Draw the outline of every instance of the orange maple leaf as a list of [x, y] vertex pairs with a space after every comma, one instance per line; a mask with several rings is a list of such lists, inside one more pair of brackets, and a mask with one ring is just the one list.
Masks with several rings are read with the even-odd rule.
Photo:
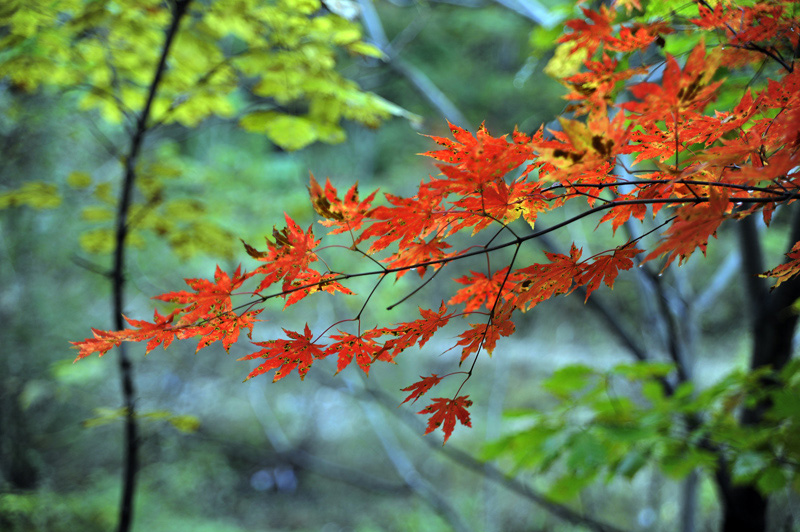
[[667, 268], [678, 257], [680, 265], [691, 256], [695, 249], [699, 248], [705, 256], [709, 236], [716, 236], [717, 229], [726, 218], [726, 212], [732, 207], [726, 191], [713, 188], [709, 189], [709, 202], [684, 206], [677, 209], [677, 216], [665, 233], [659, 245], [641, 261], [646, 262], [665, 254], [669, 256], [662, 269]]
[[716, 91], [723, 81], [711, 82], [719, 63], [719, 56], [710, 54], [706, 56], [706, 45], [701, 41], [691, 52], [682, 70], [673, 56], [668, 55], [661, 83], [643, 82], [630, 87], [631, 93], [639, 100], [621, 104], [623, 108], [636, 114], [638, 124], [669, 120], [677, 113], [682, 114], [688, 111], [702, 111], [706, 104], [716, 98]]

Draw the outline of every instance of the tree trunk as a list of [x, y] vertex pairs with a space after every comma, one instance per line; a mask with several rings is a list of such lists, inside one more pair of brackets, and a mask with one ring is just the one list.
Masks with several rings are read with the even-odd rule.
[[[791, 305], [800, 297], [800, 279], [789, 280], [771, 291], [767, 289], [764, 279], [757, 276], [765, 271], [755, 220], [751, 215], [740, 222], [740, 241], [745, 277], [744, 282], [748, 297], [748, 305], [751, 310], [753, 334], [750, 369], [770, 367], [777, 372], [791, 359], [793, 343], [798, 317]], [[716, 476], [721, 493], [723, 509], [722, 532], [757, 532], [766, 530], [768, 500], [752, 484], [734, 486], [726, 464], [721, 463]], [[769, 401], [762, 401], [742, 412], [741, 421], [742, 425], [755, 425], [761, 422], [764, 413], [770, 406]], [[800, 211], [795, 216], [793, 232], [790, 238], [790, 246], [800, 238]], [[765, 376], [763, 380], [763, 387], [777, 386], [775, 380]]]

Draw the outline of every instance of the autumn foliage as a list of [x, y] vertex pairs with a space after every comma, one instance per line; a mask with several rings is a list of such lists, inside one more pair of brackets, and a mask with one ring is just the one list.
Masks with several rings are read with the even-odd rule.
[[[338, 373], [353, 364], [366, 374], [375, 362], [396, 362], [405, 349], [424, 346], [445, 325], [461, 322], [463, 330], [454, 345], [453, 373], [423, 377], [403, 390], [410, 393], [404, 402], [420, 400], [435, 388], [442, 393], [418, 413], [428, 416], [427, 432], [441, 428], [447, 441], [458, 422], [470, 427], [469, 395], [460, 395], [481, 353], [491, 354], [502, 339], [515, 333], [514, 317], [552, 298], [582, 289], [587, 299], [603, 285], [611, 289], [621, 272], [653, 260], [661, 270], [703, 252], [724, 222], [759, 215], [768, 226], [775, 210], [796, 200], [800, 179], [800, 68], [795, 68], [800, 42], [800, 25], [792, 1], [769, 1], [743, 7], [725, 1], [695, 4], [698, 15], [685, 22], [703, 39], [677, 55], [661, 51], [677, 31], [668, 19], [640, 20], [630, 14], [641, 6], [634, 0], [595, 10], [583, 8], [583, 17], [567, 22], [561, 44], [589, 52], [581, 72], [564, 76], [569, 105], [557, 128], [492, 136], [483, 126], [473, 133], [450, 124], [451, 137], [430, 137], [440, 148], [423, 154], [433, 159], [440, 173], [421, 182], [415, 195], [403, 197], [386, 193], [380, 203], [375, 192], [363, 197], [355, 185], [342, 195], [328, 180], [323, 186], [312, 175], [308, 192], [323, 229], [301, 227], [287, 215], [284, 227], [276, 228], [263, 245], [244, 244], [252, 265], [229, 274], [217, 268], [213, 279], [186, 279], [187, 288], [155, 297], [173, 306], [166, 316], [156, 311], [152, 321], [127, 319], [132, 328], [120, 331], [93, 331], [93, 337], [75, 343], [79, 359], [95, 353], [102, 355], [123, 342], [146, 342], [146, 352], [177, 339], [198, 338], [198, 350], [220, 341], [226, 351], [245, 330], [249, 338], [265, 302], [281, 300], [285, 308], [321, 294], [362, 298], [362, 312], [314, 332], [307, 323], [284, 329], [285, 338], [253, 343], [255, 351], [241, 359], [260, 362], [247, 379], [273, 371], [274, 382], [296, 371], [302, 380], [317, 360], [334, 356]], [[452, 298], [434, 302], [407, 321], [372, 328], [362, 317], [374, 293], [355, 295], [346, 284], [357, 277], [374, 277], [376, 285], [414, 273], [422, 290], [445, 270], [452, 271]], [[613, 232], [630, 221], [657, 220], [657, 229], [589, 257], [574, 243], [566, 254], [546, 250], [540, 263], [522, 262], [520, 248], [539, 237], [590, 215]], [[740, 89], [733, 108], [715, 108], [715, 100], [729, 75], [743, 69], [757, 70], [768, 61], [770, 77]], [[357, 273], [338, 272], [319, 255], [322, 250], [356, 254], [372, 267]], [[763, 274], [781, 283], [800, 273], [800, 241], [782, 264]], [[539, 215], [563, 208], [568, 203], [580, 206], [580, 212], [544, 229], [535, 228]], [[481, 271], [456, 270], [456, 264], [471, 258], [483, 259]], [[457, 232], [473, 237], [466, 247]]]

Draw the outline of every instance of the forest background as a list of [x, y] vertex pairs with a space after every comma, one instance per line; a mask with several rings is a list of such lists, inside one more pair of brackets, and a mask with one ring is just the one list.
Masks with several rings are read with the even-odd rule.
[[[563, 481], [601, 452], [572, 433], [569, 440], [576, 450], [565, 463], [543, 474], [508, 476], [509, 463], [483, 464], [480, 453], [516, 421], [501, 414], [515, 409], [548, 410], [568, 373], [542, 384], [556, 369], [576, 362], [603, 371], [632, 359], [608, 328], [608, 315], [575, 297], [550, 302], [548, 313], [529, 313], [495, 359], [479, 361], [481, 376], [469, 392], [484, 399], [472, 409], [474, 430], [457, 432], [444, 449], [400, 403], [406, 395], [398, 390], [421, 375], [444, 371], [437, 357], [419, 357], [416, 364], [372, 371], [368, 380], [346, 372], [333, 379], [316, 373], [312, 389], [290, 378], [270, 386], [257, 380], [240, 385], [242, 349], [232, 345], [230, 356], [192, 357], [193, 345], [177, 345], [144, 359], [130, 352], [136, 386], [135, 404], [140, 458], [134, 530], [480, 530], [599, 529], [594, 516], [630, 530], [713, 530], [719, 521], [719, 503], [712, 479], [678, 463], [672, 476], [646, 464], [643, 456], [610, 482], [594, 479], [578, 493]], [[563, 88], [543, 72], [553, 60], [560, 21], [576, 13], [572, 4], [523, 2], [336, 3], [309, 7], [328, 16], [365, 21], [365, 39], [392, 53], [384, 57], [358, 45], [348, 24], [334, 27], [342, 36], [331, 69], [384, 99], [358, 99], [348, 86], [340, 89], [362, 104], [311, 124], [293, 119], [300, 113], [252, 73], [229, 109], [219, 112], [212, 92], [173, 122], [153, 130], [142, 147], [128, 258], [126, 315], [145, 317], [153, 306], [148, 297], [174, 289], [176, 277], [206, 277], [216, 264], [232, 272], [242, 257], [238, 238], [254, 243], [287, 213], [303, 227], [314, 221], [307, 190], [309, 171], [345, 189], [358, 179], [361, 188], [406, 193], [435, 168], [417, 153], [435, 148], [423, 134], [447, 135], [446, 120], [472, 130], [483, 120], [490, 132], [533, 131], [564, 111]], [[77, 80], [32, 63], [7, 69], [0, 89], [2, 152], [0, 179], [1, 295], [3, 360], [0, 441], [2, 472], [0, 523], [12, 530], [108, 530], [118, 525], [125, 415], [114, 364], [91, 358], [73, 367], [68, 341], [84, 337], [88, 326], [113, 328], [109, 275], [114, 249], [114, 209], [131, 129], [118, 102], [91, 89], [105, 82], [114, 92], [114, 79]], [[741, 254], [734, 234], [722, 233], [704, 261], [695, 260], [655, 282], [634, 276], [618, 283], [608, 304], [620, 321], [666, 355], [677, 337], [704, 358], [693, 366], [693, 378], [705, 388], [747, 361], [750, 340], [742, 326]], [[778, 491], [772, 522], [789, 528], [796, 522], [796, 493]], [[592, 222], [570, 227], [570, 239], [589, 244], [594, 239]], [[308, 321], [329, 322], [340, 309], [321, 301]], [[14, 20], [3, 37], [28, 29], [32, 36], [48, 23]], [[264, 335], [274, 337], [287, 315], [269, 310]], [[163, 37], [164, 18], [158, 32], [140, 34], [139, 45], [156, 47]], [[134, 8], [119, 2], [118, 9], [144, 10], [144, 19], [116, 17], [146, 29], [149, 14], [139, 1]], [[181, 61], [214, 56], [199, 39]], [[769, 256], [780, 257], [785, 241], [764, 239]], [[692, 317], [676, 335], [672, 313]], [[286, 78], [269, 81], [285, 89], [304, 82]], [[1, 14], [11, 20], [18, 13], [12, 4]], [[450, 347], [446, 342], [427, 348], [438, 353]], [[198, 120], [211, 108], [219, 116]], [[315, 89], [301, 87], [312, 101]], [[15, 55], [0, 56], [11, 65]]]

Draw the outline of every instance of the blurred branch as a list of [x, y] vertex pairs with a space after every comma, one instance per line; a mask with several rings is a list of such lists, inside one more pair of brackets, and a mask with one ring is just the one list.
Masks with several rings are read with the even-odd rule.
[[701, 314], [715, 303], [720, 294], [726, 291], [729, 287], [731, 278], [737, 273], [741, 265], [741, 254], [733, 250], [726, 258], [712, 277], [711, 281], [701, 293], [692, 301], [693, 313]]
[[422, 4], [418, 4], [418, 12], [414, 19], [396, 35], [389, 45], [395, 54], [399, 54], [404, 47], [414, 40], [424, 27], [428, 20], [428, 14], [430, 10], [427, 3]]
[[[664, 285], [663, 278], [645, 266], [643, 266], [644, 271], [654, 288], [657, 295], [657, 301], [661, 319], [666, 328], [666, 336], [665, 341], [670, 358], [675, 363], [679, 384], [690, 380], [690, 372], [685, 350], [681, 344], [680, 339], [682, 335], [676, 318], [676, 314], [670, 307], [670, 303], [671, 297]], [[683, 305], [683, 301], [678, 301], [677, 305]]]
[[[359, 404], [367, 417], [387, 456], [406, 485], [446, 521], [455, 532], [471, 532], [471, 529], [464, 520], [435, 486], [431, 485], [416, 469], [411, 461], [403, 451], [384, 417], [372, 402], [359, 401]], [[349, 390], [353, 390], [353, 381], [346, 380]]]
[[102, 132], [93, 119], [91, 115], [85, 115], [86, 122], [90, 125], [89, 129], [91, 133], [97, 141], [111, 157], [117, 160], [121, 159], [121, 153], [114, 143]]
[[[648, 265], [642, 264], [637, 256], [638, 267], [637, 271], [646, 279], [654, 292], [658, 311], [655, 315], [662, 325], [664, 332], [663, 340], [670, 358], [675, 365], [679, 383], [687, 381], [690, 377], [684, 350], [680, 343], [681, 333], [676, 318], [675, 313], [670, 307], [670, 302], [673, 297], [664, 286], [663, 279], [660, 275], [655, 273]], [[632, 221], [628, 220], [623, 224], [630, 240], [634, 240], [640, 236]], [[675, 305], [684, 305], [683, 301], [678, 301]]]
[[362, 21], [366, 29], [368, 34], [375, 44], [388, 55], [389, 42], [382, 24], [373, 4], [371, 0], [358, 0]]
[[263, 396], [259, 399], [256, 394], [259, 390], [263, 392], [263, 387], [250, 386], [248, 390], [248, 400], [254, 416], [261, 426], [262, 430], [279, 457], [292, 465], [312, 472], [321, 476], [345, 483], [366, 491], [377, 491], [401, 494], [411, 493], [407, 483], [400, 484], [388, 481], [370, 474], [322, 459], [310, 453], [291, 443], [279, 423], [267, 400]]
[[548, 29], [552, 28], [561, 22], [561, 18], [551, 13], [546, 7], [536, 0], [493, 0], [497, 3], [510, 10], [515, 12]]
[[71, 261], [78, 266], [87, 270], [91, 272], [108, 278], [112, 278], [112, 272], [108, 270], [100, 265], [86, 259], [76, 254], [72, 254]]
[[[492, 380], [487, 405], [487, 413], [485, 437], [485, 441], [490, 442], [499, 438], [501, 434], [503, 407], [508, 391], [509, 369], [507, 364], [492, 364]], [[497, 485], [484, 477], [482, 504], [484, 509], [484, 532], [490, 532], [501, 529], [497, 501]]]
[[327, 478], [348, 484], [368, 492], [381, 492], [407, 495], [412, 493], [407, 483], [400, 484], [388, 481], [376, 476], [365, 473], [357, 469], [347, 467], [322, 459], [315, 455], [298, 449], [287, 453], [279, 454], [283, 459], [296, 466]]
[[[441, 454], [462, 467], [496, 483], [501, 486], [535, 503], [548, 512], [561, 519], [570, 523], [586, 527], [597, 532], [624, 532], [622, 529], [581, 514], [567, 506], [550, 499], [516, 478], [504, 473], [491, 463], [484, 463], [463, 451], [455, 448], [452, 444], [441, 446], [435, 438], [424, 437], [420, 440], [434, 451]], [[386, 412], [397, 418], [417, 434], [422, 434], [425, 426], [412, 414], [408, 410], [397, 408], [396, 400], [381, 390], [370, 387], [365, 387], [358, 389], [353, 388], [348, 390], [354, 397], [364, 400], [377, 402], [383, 406]], [[342, 389], [332, 384], [330, 379], [325, 380], [318, 378], [321, 384], [337, 390]]]
[[389, 66], [394, 70], [406, 78], [428, 101], [432, 106], [438, 110], [441, 115], [451, 123], [463, 128], [470, 128], [469, 122], [463, 114], [456, 106], [422, 71], [406, 61], [398, 57], [389, 60]]
[[384, 61], [394, 70], [407, 79], [426, 100], [445, 118], [450, 122], [461, 127], [468, 128], [469, 123], [463, 114], [453, 103], [421, 70], [399, 57], [396, 51], [390, 45], [379, 17], [371, 0], [359, 0], [362, 20], [372, 41], [385, 55]]

